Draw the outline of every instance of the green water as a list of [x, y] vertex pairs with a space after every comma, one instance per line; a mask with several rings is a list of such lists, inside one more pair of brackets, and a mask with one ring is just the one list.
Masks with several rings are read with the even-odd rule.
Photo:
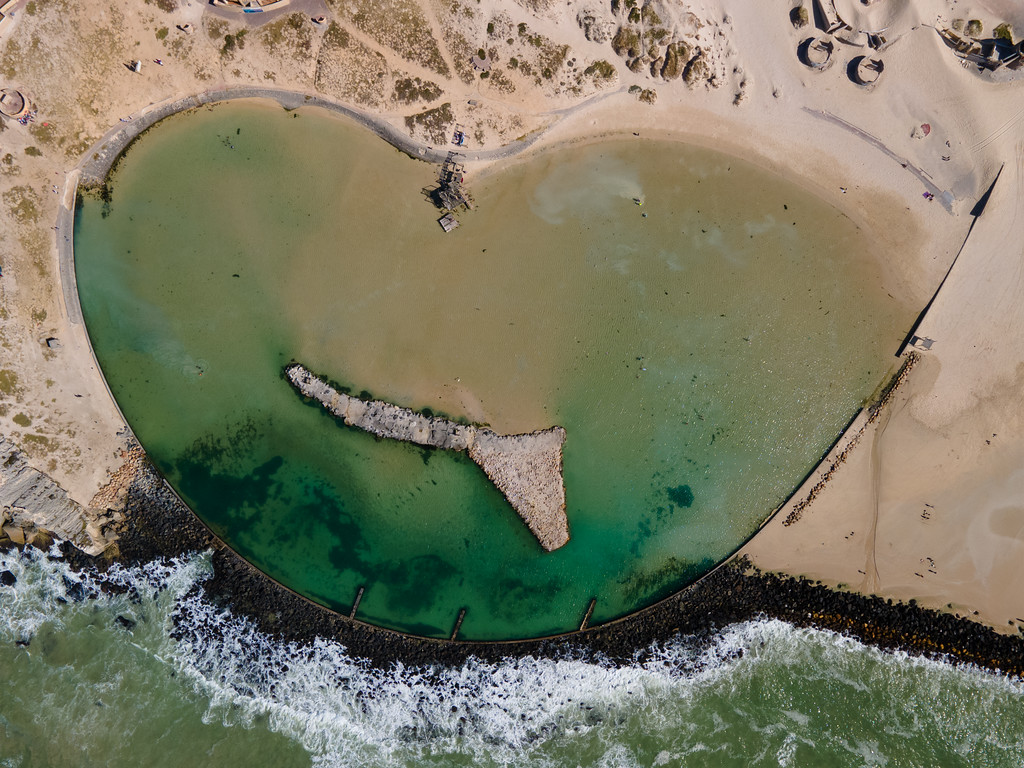
[[[245, 557], [289, 587], [347, 613], [359, 586], [367, 587], [358, 613], [364, 620], [429, 636], [447, 636], [461, 607], [468, 608], [461, 637], [479, 639], [533, 636], [573, 629], [594, 596], [594, 622], [624, 614], [676, 589], [726, 556], [784, 499], [885, 376], [907, 315], [879, 284], [865, 238], [844, 216], [787, 182], [726, 156], [677, 144], [618, 140], [550, 153], [470, 183], [478, 207], [446, 236], [421, 191], [434, 171], [336, 118], [234, 102], [168, 119], [132, 148], [116, 174], [110, 205], [86, 199], [76, 219], [76, 270], [89, 333], [114, 395], [149, 454], [193, 509]], [[512, 432], [562, 425], [567, 431], [564, 465], [571, 542], [546, 555], [481, 471], [463, 455], [428, 451], [343, 428], [295, 395], [280, 372], [293, 359], [347, 386], [412, 408], [429, 408]]]
[[[108, 575], [123, 593], [75, 602], [76, 575], [42, 556], [0, 552], [0, 569], [16, 573], [17, 584], [0, 587], [0, 764], [4, 768], [215, 766], [221, 767], [362, 766], [373, 768], [530, 766], [534, 768], [671, 768], [768, 766], [1014, 768], [1024, 763], [1024, 686], [974, 669], [883, 654], [840, 637], [768, 621], [731, 626], [705, 647], [679, 638], [664, 643], [649, 663], [612, 668], [586, 662], [513, 659], [494, 664], [475, 662], [450, 670], [413, 669], [369, 670], [330, 641], [301, 649], [275, 643], [190, 592], [210, 567], [200, 558], [177, 564], [156, 564]], [[172, 613], [189, 641], [171, 640]]]

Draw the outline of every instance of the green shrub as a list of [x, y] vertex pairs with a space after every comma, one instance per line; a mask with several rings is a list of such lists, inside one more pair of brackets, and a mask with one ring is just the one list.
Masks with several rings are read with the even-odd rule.
[[584, 70], [584, 74], [588, 76], [592, 76], [596, 79], [610, 79], [614, 77], [616, 73], [615, 66], [604, 60], [600, 60], [594, 62]]
[[1009, 24], [1004, 22], [998, 26], [993, 30], [994, 38], [1003, 39], [1012, 44], [1013, 42], [1013, 35], [1012, 28]]

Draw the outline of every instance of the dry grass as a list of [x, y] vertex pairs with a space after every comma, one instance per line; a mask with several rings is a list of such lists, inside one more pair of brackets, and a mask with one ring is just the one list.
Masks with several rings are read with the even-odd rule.
[[432, 143], [443, 145], [447, 142], [450, 128], [456, 120], [450, 104], [447, 102], [439, 106], [405, 118], [405, 124], [412, 135], [419, 136]]
[[316, 66], [315, 87], [327, 95], [369, 106], [378, 106], [384, 103], [389, 90], [392, 76], [385, 57], [378, 52], [370, 49], [352, 36], [347, 30], [333, 21], [325, 33]]
[[418, 64], [443, 76], [449, 76], [450, 70], [432, 34], [431, 25], [419, 5], [411, 0], [331, 0], [332, 5], [339, 15], [381, 45], [393, 51], [404, 59]]

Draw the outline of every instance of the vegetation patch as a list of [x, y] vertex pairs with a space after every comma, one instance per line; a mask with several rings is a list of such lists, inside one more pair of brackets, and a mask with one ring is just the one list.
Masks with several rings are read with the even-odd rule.
[[667, 47], [663, 63], [660, 74], [664, 79], [669, 80], [675, 79], [683, 75], [690, 52], [689, 46], [684, 42], [678, 41], [671, 44]]
[[266, 46], [269, 51], [276, 54], [287, 50], [298, 56], [302, 56], [309, 53], [312, 49], [314, 32], [305, 15], [300, 13], [293, 13], [289, 15], [263, 27], [257, 33], [259, 38]]
[[407, 60], [417, 63], [444, 76], [449, 76], [449, 69], [433, 36], [431, 26], [419, 5], [412, 0], [331, 0], [332, 5], [342, 17], [380, 44], [390, 49]]
[[983, 32], [984, 27], [982, 21], [977, 19], [973, 19], [968, 21], [964, 30], [966, 35], [972, 37], [979, 37]]
[[22, 427], [28, 428], [32, 423], [30, 418], [26, 414], [22, 413], [18, 413], [12, 419], [14, 423]]
[[34, 146], [29, 146], [25, 148], [25, 154], [34, 157], [39, 157], [43, 154], [41, 150]]
[[419, 101], [430, 102], [439, 98], [442, 94], [442, 90], [436, 83], [422, 80], [418, 77], [404, 77], [396, 80], [394, 84], [393, 99], [400, 104], [411, 104]]
[[169, 29], [166, 27], [162, 27], [155, 31], [155, 35], [157, 40], [165, 40], [169, 33]]
[[710, 71], [706, 61], [702, 54], [699, 53], [688, 62], [684, 71], [683, 77], [686, 83], [692, 87], [698, 83], [707, 81], [710, 77]]
[[621, 26], [616, 33], [612, 40], [612, 47], [616, 54], [622, 57], [633, 58], [638, 57], [641, 53], [641, 41], [638, 33], [630, 27], [626, 26]]
[[0, 369], [0, 394], [10, 397], [15, 397], [21, 394], [22, 389], [18, 384], [18, 377], [15, 371], [8, 369]]
[[244, 49], [245, 43], [245, 39], [248, 29], [242, 29], [236, 33], [225, 35], [223, 44], [221, 50], [221, 55], [224, 56], [231, 54], [236, 50], [240, 50]]
[[385, 102], [389, 87], [391, 73], [385, 58], [381, 53], [366, 46], [337, 23], [332, 22], [325, 33], [318, 57], [315, 75], [315, 84], [317, 89], [329, 95], [370, 106], [379, 106]]
[[449, 128], [455, 119], [450, 103], [446, 102], [440, 106], [405, 118], [405, 123], [410, 132], [422, 134], [431, 141], [437, 144], [444, 144], [447, 140]]
[[1011, 25], [1004, 22], [996, 27], [993, 31], [994, 37], [998, 39], [1002, 39], [1012, 44], [1013, 42], [1013, 31]]
[[207, 32], [210, 38], [214, 40], [222, 37], [226, 32], [228, 28], [227, 22], [219, 19], [210, 19], [207, 26]]
[[45, 436], [36, 434], [29, 433], [22, 436], [21, 440], [24, 447], [29, 448], [50, 449], [52, 444], [51, 439]]
[[20, 174], [20, 168], [15, 161], [13, 155], [10, 153], [6, 153], [0, 160], [0, 174], [7, 176], [14, 176]]
[[38, 205], [40, 201], [37, 194], [31, 187], [22, 185], [13, 187], [3, 192], [2, 197], [3, 202], [9, 213], [18, 223], [37, 222], [39, 217]]
[[31, 123], [29, 130], [33, 137], [43, 144], [49, 144], [60, 143], [58, 133], [56, 126], [53, 122], [48, 121], [41, 123], [35, 122]]
[[583, 74], [598, 80], [614, 80], [616, 74], [615, 69], [610, 63], [602, 58], [598, 61], [594, 61], [590, 67], [583, 71]]

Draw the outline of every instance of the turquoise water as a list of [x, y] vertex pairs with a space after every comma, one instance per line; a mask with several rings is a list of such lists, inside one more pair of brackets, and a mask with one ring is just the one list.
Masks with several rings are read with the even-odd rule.
[[[127, 593], [75, 602], [79, 582], [92, 591], [96, 584], [39, 555], [0, 554], [0, 569], [16, 573], [17, 584], [0, 589], [0, 766], [10, 768], [215, 765], [220, 766], [615, 766], [838, 766], [979, 766], [1008, 768], [1024, 764], [1024, 688], [1020, 683], [965, 667], [884, 654], [830, 633], [799, 629], [771, 620], [729, 626], [708, 646], [698, 647], [681, 637], [657, 647], [651, 662], [616, 668], [581, 662], [523, 659], [494, 663], [471, 662], [450, 670], [397, 668], [386, 671], [369, 670], [335, 644], [324, 640], [307, 650], [275, 643], [240, 620], [189, 592], [210, 570], [204, 557], [113, 572], [108, 578]], [[210, 639], [192, 644], [171, 640], [171, 615], [176, 613], [185, 629]]]
[[[444, 235], [421, 191], [434, 172], [337, 118], [237, 102], [173, 118], [149, 131], [118, 169], [109, 206], [87, 198], [76, 217], [76, 270], [89, 333], [114, 395], [149, 454], [190, 506], [243, 556], [290, 587], [346, 614], [360, 585], [366, 587], [359, 618], [427, 636], [448, 636], [460, 608], [468, 608], [461, 637], [485, 639], [544, 635], [577, 627], [592, 597], [595, 623], [619, 616], [675, 590], [731, 553], [791, 491], [886, 374], [907, 315], [879, 282], [864, 235], [842, 214], [787, 182], [726, 156], [678, 144], [616, 141], [552, 152], [470, 183], [478, 205], [453, 234]], [[280, 372], [293, 359], [360, 392], [418, 409], [429, 408], [514, 433], [561, 425], [568, 431], [564, 459], [570, 544], [547, 555], [476, 466], [463, 456], [382, 441], [343, 427], [296, 396]]]

